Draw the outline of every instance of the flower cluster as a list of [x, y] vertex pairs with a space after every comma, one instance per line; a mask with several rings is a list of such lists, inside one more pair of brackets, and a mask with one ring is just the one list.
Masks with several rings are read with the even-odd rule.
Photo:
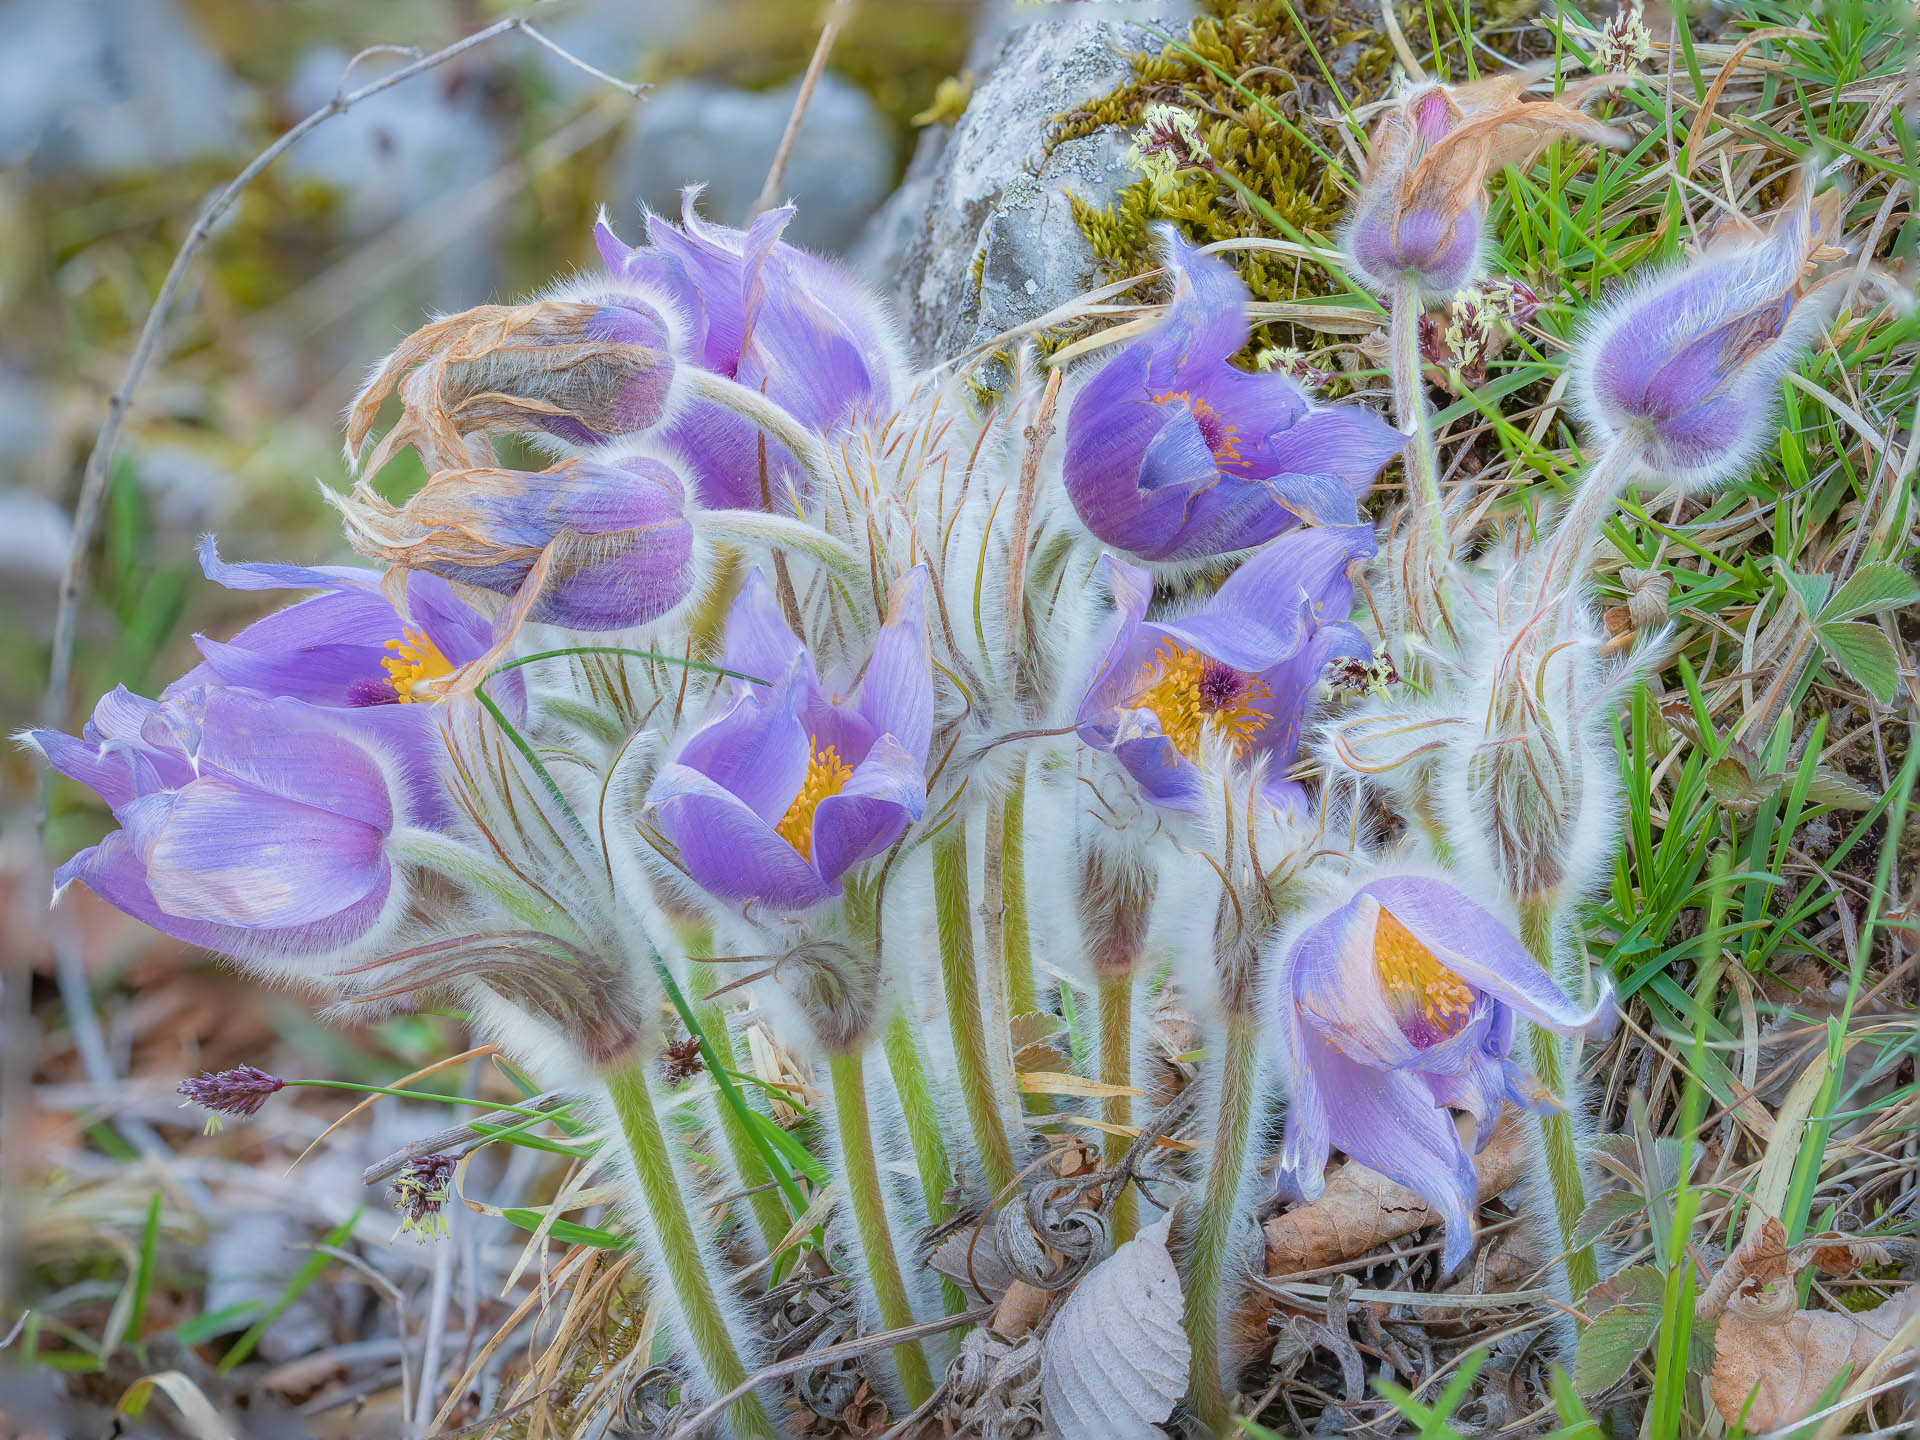
[[[1613, 849], [1613, 702], [1634, 667], [1606, 648], [1582, 591], [1595, 537], [1627, 482], [1725, 479], [1758, 446], [1777, 384], [1829, 310], [1838, 208], [1810, 194], [1607, 301], [1576, 347], [1570, 373], [1596, 452], [1572, 504], [1526, 549], [1486, 541], [1444, 497], [1426, 404], [1426, 361], [1475, 377], [1535, 303], [1525, 286], [1479, 280], [1489, 174], [1557, 136], [1618, 141], [1581, 109], [1601, 81], [1528, 101], [1532, 71], [1416, 90], [1383, 114], [1345, 246], [1351, 270], [1390, 300], [1396, 425], [1363, 400], [1317, 401], [1297, 354], [1246, 367], [1250, 296], [1224, 259], [1166, 235], [1164, 302], [1062, 374], [1017, 348], [1006, 393], [983, 409], [963, 375], [904, 371], [882, 308], [840, 267], [786, 244], [784, 209], [738, 229], [651, 216], [644, 248], [594, 227], [604, 268], [523, 304], [485, 306], [424, 325], [379, 366], [348, 417], [347, 446], [365, 478], [336, 502], [362, 567], [202, 562], [228, 588], [312, 592], [219, 642], [158, 698], [106, 695], [80, 734], [31, 733], [49, 764], [102, 797], [118, 827], [58, 872], [164, 931], [352, 1007], [457, 1004], [533, 1072], [582, 1093], [692, 1394], [727, 1394], [735, 1433], [773, 1433], [747, 1380], [760, 1339], [725, 1267], [742, 1248], [784, 1246], [810, 1200], [733, 1089], [725, 995], [746, 998], [821, 1083], [816, 1136], [848, 1209], [846, 1280], [871, 1325], [897, 1331], [938, 1314], [942, 1297], [897, 1232], [1018, 1197], [1035, 1132], [1014, 1057], [1068, 1015], [1098, 1016], [1085, 1064], [1110, 1165], [1130, 1151], [1147, 1075], [1132, 1042], [1150, 1004], [1179, 1002], [1201, 1029], [1207, 1078], [1197, 1154], [1184, 1283], [1198, 1417], [1222, 1414], [1231, 1280], [1272, 1080], [1287, 1097], [1282, 1187], [1310, 1198], [1334, 1149], [1419, 1191], [1445, 1221], [1447, 1269], [1472, 1246], [1477, 1154], [1505, 1107], [1526, 1113], [1549, 1213], [1570, 1246], [1581, 1203], [1570, 1048], [1609, 1004], [1572, 929], [1573, 908]], [[710, 1073], [687, 1120], [711, 1119], [723, 1190], [750, 1198], [751, 1233], [721, 1252], [699, 1233], [708, 1198], [675, 1162], [656, 1096], [664, 997], [690, 1032], [667, 1074]], [[407, 1229], [439, 1232], [453, 1162], [428, 1155], [395, 1183]], [[934, 1391], [925, 1351], [908, 1341], [870, 1363], [876, 1389], [912, 1408]], [[181, 1087], [216, 1113], [251, 1114], [280, 1082], [245, 1068]], [[1192, 120], [1155, 110], [1140, 151], [1162, 169], [1209, 164]], [[428, 479], [401, 505], [373, 488], [379, 466], [410, 446]], [[1122, 1242], [1155, 1200], [1120, 1174], [1101, 1213]], [[1390, 463], [1406, 464], [1406, 501], [1379, 529], [1364, 505]]]

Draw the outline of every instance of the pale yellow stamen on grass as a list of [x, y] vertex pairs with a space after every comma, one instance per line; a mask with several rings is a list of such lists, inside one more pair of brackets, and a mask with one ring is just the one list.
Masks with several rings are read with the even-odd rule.
[[1271, 698], [1271, 688], [1256, 678], [1233, 672], [1236, 677], [1232, 696], [1223, 702], [1207, 693], [1202, 684], [1210, 661], [1200, 652], [1167, 640], [1141, 670], [1130, 706], [1150, 710], [1159, 721], [1162, 732], [1186, 758], [1197, 761], [1208, 729], [1228, 740], [1236, 758], [1243, 758], [1269, 718], [1256, 707], [1256, 702]]
[[385, 647], [396, 654], [380, 661], [401, 703], [432, 702], [438, 699], [431, 683], [451, 676], [455, 667], [424, 632], [412, 627], [405, 627], [402, 638], [388, 641]]
[[812, 824], [816, 809], [823, 800], [839, 793], [851, 779], [852, 769], [841, 762], [833, 745], [820, 749], [817, 739], [810, 738], [808, 768], [800, 790], [775, 831], [805, 859], [811, 860]]
[[1389, 912], [1382, 908], [1374, 934], [1374, 960], [1383, 988], [1395, 1010], [1410, 1017], [1416, 1013], [1443, 1036], [1455, 1033], [1471, 1013], [1474, 993], [1464, 980], [1444, 964]]

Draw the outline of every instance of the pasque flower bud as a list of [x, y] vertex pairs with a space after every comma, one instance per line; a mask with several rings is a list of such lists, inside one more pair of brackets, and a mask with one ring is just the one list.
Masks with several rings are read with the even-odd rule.
[[646, 431], [666, 417], [674, 369], [665, 310], [629, 290], [596, 291], [584, 282], [577, 297], [549, 299], [515, 306], [481, 306], [432, 322], [410, 335], [367, 381], [349, 411], [346, 452], [356, 463], [386, 396], [397, 391], [404, 407], [402, 417], [381, 441], [364, 468], [372, 474], [403, 447], [414, 446], [429, 470], [489, 463], [493, 457], [479, 437], [509, 433], [542, 435], [569, 445], [589, 445]]
[[1625, 134], [1583, 114], [1578, 107], [1615, 81], [1607, 76], [1567, 87], [1560, 100], [1521, 101], [1520, 94], [1542, 77], [1537, 70], [1523, 68], [1463, 86], [1425, 85], [1385, 112], [1374, 129], [1355, 213], [1342, 240], [1353, 272], [1386, 294], [1409, 282], [1423, 294], [1439, 299], [1470, 283], [1479, 272], [1488, 174], [1505, 166], [1523, 163], [1557, 134], [1568, 133], [1597, 144], [1624, 144]]
[[693, 585], [693, 527], [684, 510], [685, 490], [678, 473], [663, 460], [632, 454], [622, 459], [569, 459], [538, 473], [481, 467], [440, 472], [402, 506], [395, 507], [363, 485], [346, 497], [331, 496], [346, 518], [349, 539], [361, 553], [397, 568], [419, 570], [504, 595], [516, 594], [546, 550], [553, 549], [544, 581], [527, 618], [586, 631], [619, 629], [657, 619], [685, 599]]
[[1780, 382], [1826, 319], [1838, 292], [1822, 269], [1845, 253], [1835, 245], [1841, 196], [1833, 190], [1816, 197], [1804, 190], [1762, 225], [1742, 220], [1723, 226], [1696, 257], [1629, 285], [1610, 299], [1577, 346], [1571, 373], [1572, 394], [1587, 422], [1605, 444], [1629, 446], [1639, 467], [1662, 480], [1703, 488], [1738, 476], [1765, 442]]

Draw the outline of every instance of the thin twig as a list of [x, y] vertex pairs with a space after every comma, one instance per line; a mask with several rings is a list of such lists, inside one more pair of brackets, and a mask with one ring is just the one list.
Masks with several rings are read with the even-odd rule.
[[852, 0], [835, 0], [824, 19], [821, 32], [796, 96], [795, 101], [762, 189], [750, 214], [757, 216], [772, 208], [776, 202], [813, 92], [844, 22], [852, 10]]
[[[426, 1155], [448, 1152], [448, 1147], [471, 1141], [485, 1143], [499, 1137], [483, 1132], [479, 1127], [509, 1129], [529, 1122], [524, 1114], [503, 1110], [486, 1114], [469, 1123], [453, 1126], [412, 1142], [363, 1170], [362, 1185], [373, 1186], [390, 1177], [411, 1161]], [[572, 1092], [553, 1091], [528, 1099], [521, 1108], [550, 1112], [560, 1109], [576, 1098]]]
[[668, 1440], [693, 1440], [707, 1423], [722, 1413], [732, 1402], [761, 1385], [775, 1379], [871, 1354], [903, 1343], [989, 1319], [998, 1307], [998, 1303], [883, 1333], [861, 1337], [775, 1363], [765, 1368], [718, 1398], [673, 1431]]

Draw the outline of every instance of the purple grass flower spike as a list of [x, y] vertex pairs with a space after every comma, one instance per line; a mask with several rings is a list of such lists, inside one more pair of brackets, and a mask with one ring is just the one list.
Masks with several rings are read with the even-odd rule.
[[1475, 1152], [1486, 1145], [1505, 1101], [1539, 1110], [1548, 1103], [1539, 1084], [1511, 1059], [1517, 1017], [1562, 1033], [1588, 1030], [1608, 1011], [1609, 994], [1585, 1012], [1563, 995], [1506, 924], [1446, 881], [1402, 873], [1367, 882], [1343, 905], [1299, 931], [1282, 964], [1280, 993], [1291, 1093], [1280, 1171], [1283, 1189], [1308, 1199], [1318, 1197], [1330, 1148], [1420, 1193], [1446, 1221], [1445, 1269], [1451, 1270], [1470, 1252], [1478, 1181], [1448, 1110], [1463, 1109], [1476, 1121]]
[[100, 700], [82, 739], [42, 730], [26, 735], [56, 770], [93, 788], [109, 804], [120, 827], [67, 861], [54, 874], [57, 887], [77, 881], [123, 911], [178, 939], [270, 968], [341, 950], [391, 922], [401, 899], [387, 845], [399, 825], [420, 819], [389, 755], [334, 711], [243, 690], [207, 685], [153, 701], [119, 689]]
[[1110, 752], [1154, 803], [1174, 810], [1195, 810], [1203, 801], [1203, 762], [1211, 751], [1234, 760], [1266, 760], [1264, 788], [1271, 803], [1290, 810], [1305, 804], [1302, 787], [1283, 778], [1297, 751], [1302, 714], [1328, 662], [1342, 658], [1369, 660], [1372, 652], [1363, 634], [1346, 622], [1354, 598], [1350, 566], [1376, 553], [1370, 526], [1299, 530], [1279, 537], [1242, 565], [1202, 608], [1181, 618], [1154, 622], [1144, 618], [1153, 591], [1149, 572], [1105, 557], [1102, 564], [1117, 610], [1102, 644], [1102, 656], [1077, 717], [1082, 740]]
[[285, 1081], [252, 1065], [242, 1065], [218, 1072], [207, 1072], [182, 1080], [176, 1089], [190, 1102], [208, 1111], [206, 1131], [210, 1134], [218, 1130], [222, 1115], [249, 1118], [258, 1113], [268, 1099], [286, 1086]]
[[1176, 294], [1163, 325], [1110, 360], [1076, 395], [1067, 418], [1063, 466], [1065, 488], [1082, 522], [1101, 541], [1142, 560], [1180, 562], [1251, 549], [1306, 519], [1332, 525], [1357, 523], [1357, 502], [1406, 439], [1382, 418], [1357, 404], [1319, 405], [1285, 374], [1245, 372], [1228, 363], [1248, 343], [1247, 290], [1225, 261], [1201, 254], [1169, 232], [1168, 263], [1177, 278]]
[[402, 506], [394, 506], [363, 486], [337, 501], [356, 549], [391, 566], [431, 574], [510, 597], [518, 593], [544, 552], [553, 548], [545, 578], [525, 618], [593, 632], [621, 629], [659, 619], [686, 598], [694, 584], [694, 529], [686, 513], [685, 487], [672, 465], [651, 456], [632, 454], [616, 459], [568, 459], [540, 472], [487, 468], [441, 471]]
[[801, 911], [838, 895], [844, 872], [890, 847], [922, 814], [934, 706], [922, 567], [896, 581], [871, 657], [849, 698], [821, 685], [811, 656], [788, 628], [772, 588], [758, 569], [751, 574], [728, 616], [725, 666], [769, 683], [734, 682], [734, 692], [719, 715], [692, 735], [651, 787], [660, 826], [696, 883], [725, 902], [759, 904], [785, 911]]
[[[778, 238], [794, 214], [790, 206], [760, 214], [746, 231], [710, 224], [697, 215], [691, 189], [684, 198], [681, 225], [650, 215], [648, 247], [627, 247], [603, 217], [595, 227], [595, 240], [608, 271], [622, 282], [639, 284], [670, 297], [689, 322], [690, 361], [763, 393], [810, 429], [826, 436], [858, 415], [885, 413], [892, 393], [889, 331], [871, 299], [843, 267], [789, 245]], [[792, 499], [804, 482], [801, 467], [783, 446], [766, 438], [760, 432], [736, 414], [696, 399], [677, 412], [663, 434], [687, 456], [698, 495], [708, 507], [795, 510]]]
[[457, 1157], [436, 1153], [408, 1160], [393, 1181], [396, 1208], [402, 1219], [402, 1231], [413, 1234], [421, 1244], [448, 1235], [449, 1228], [444, 1211], [451, 1192]]
[[1573, 394], [1583, 414], [1605, 443], [1632, 445], [1640, 466], [1660, 479], [1704, 486], [1735, 477], [1771, 437], [1769, 426], [1783, 375], [1796, 363], [1838, 300], [1838, 286], [1808, 277], [1845, 253], [1832, 243], [1839, 230], [1841, 193], [1834, 189], [1815, 198], [1804, 189], [1763, 228], [1741, 220], [1713, 238], [1699, 256], [1630, 285], [1608, 304], [1577, 348], [1572, 375]]

